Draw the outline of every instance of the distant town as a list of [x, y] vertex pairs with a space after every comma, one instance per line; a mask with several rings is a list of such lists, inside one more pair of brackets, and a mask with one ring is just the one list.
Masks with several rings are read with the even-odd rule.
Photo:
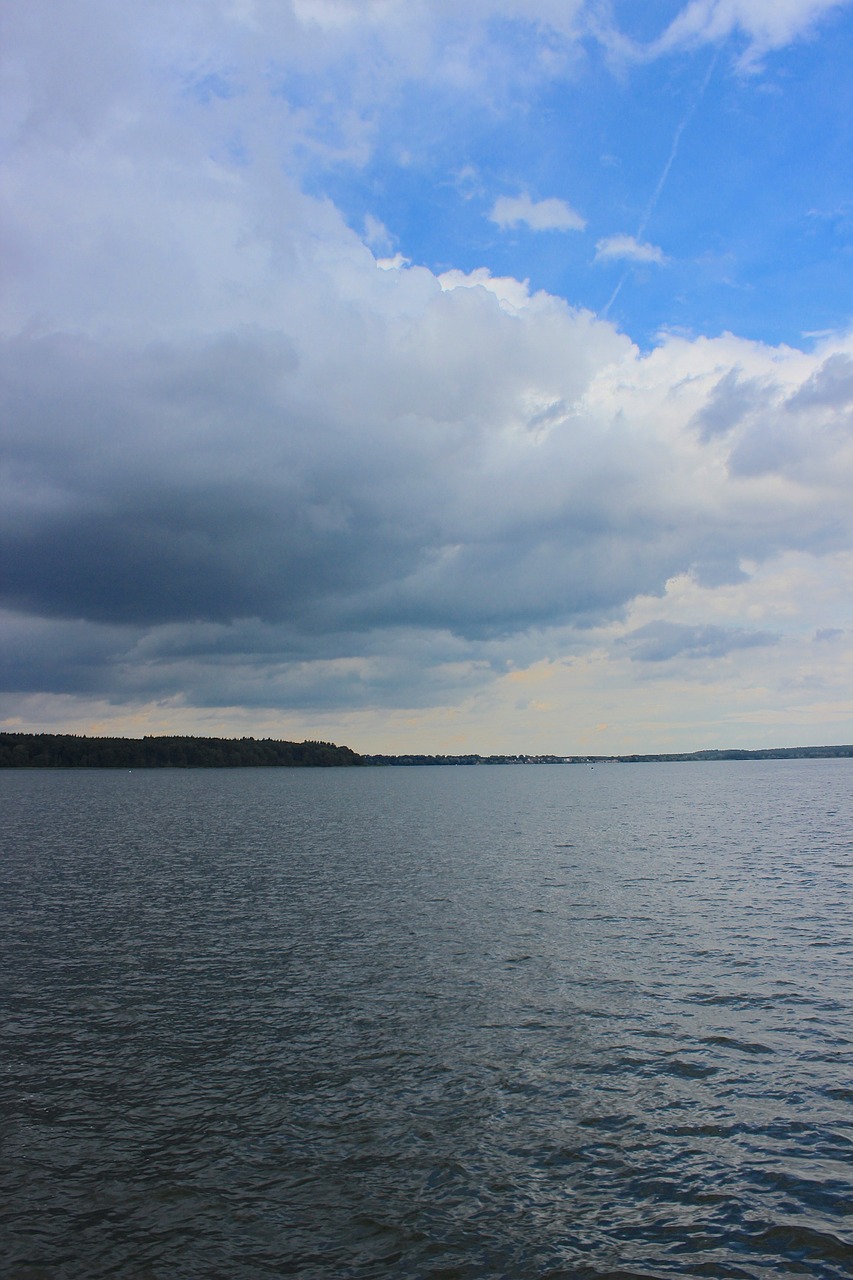
[[853, 745], [755, 749], [715, 749], [684, 753], [664, 753], [613, 755], [531, 755], [527, 754], [482, 756], [477, 754], [459, 755], [365, 755], [361, 757], [363, 763], [369, 765], [461, 765], [600, 764], [743, 760], [853, 757]]
[[853, 745], [815, 746], [755, 749], [714, 749], [683, 753], [660, 753], [620, 755], [552, 754], [483, 755], [472, 753], [459, 755], [403, 754], [359, 754], [348, 747], [320, 741], [293, 742], [264, 738], [245, 737], [237, 739], [154, 734], [140, 739], [63, 734], [1, 732], [0, 737], [0, 768], [162, 768], [419, 766], [542, 765], [594, 765], [634, 763], [831, 758], [853, 758]]

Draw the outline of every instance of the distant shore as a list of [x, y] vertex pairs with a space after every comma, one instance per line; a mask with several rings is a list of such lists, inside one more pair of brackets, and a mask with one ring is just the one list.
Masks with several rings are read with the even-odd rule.
[[362, 760], [364, 764], [385, 766], [418, 765], [585, 764], [652, 763], [708, 761], [833, 758], [853, 758], [853, 745], [830, 746], [808, 746], [785, 748], [749, 749], [711, 749], [685, 753], [661, 753], [614, 755], [503, 755], [481, 756], [476, 754], [459, 756], [439, 755], [363, 755]]
[[328, 767], [357, 766], [363, 764], [362, 758], [347, 747], [320, 741], [294, 742], [247, 737], [236, 739], [174, 735], [148, 736], [139, 739], [120, 737], [92, 737], [68, 734], [34, 734], [3, 732], [0, 736], [0, 768], [223, 768], [246, 767]]
[[659, 753], [616, 755], [552, 754], [489, 755], [359, 754], [348, 747], [320, 741], [293, 742], [266, 738], [217, 738], [176, 735], [151, 735], [140, 739], [121, 737], [90, 737], [85, 735], [0, 732], [0, 768], [162, 768], [455, 766], [488, 765], [662, 763], [668, 762], [853, 758], [853, 745], [813, 746], [754, 749], [713, 749], [682, 753]]

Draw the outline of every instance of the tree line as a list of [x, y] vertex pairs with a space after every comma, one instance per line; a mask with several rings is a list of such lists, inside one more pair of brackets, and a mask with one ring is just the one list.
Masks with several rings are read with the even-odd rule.
[[118, 737], [92, 737], [70, 734], [37, 734], [2, 732], [0, 736], [0, 768], [130, 768], [332, 767], [361, 765], [363, 759], [348, 747], [321, 741], [294, 742], [248, 737], [233, 739], [170, 735], [146, 736], [141, 739]]

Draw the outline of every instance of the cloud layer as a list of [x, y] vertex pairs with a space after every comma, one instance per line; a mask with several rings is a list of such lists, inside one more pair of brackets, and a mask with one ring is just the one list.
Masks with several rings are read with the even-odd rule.
[[[416, 30], [406, 74], [420, 75], [435, 54], [438, 7], [301, 2], [289, 7], [187, 5], [185, 10], [83, 4], [64, 31], [38, 3], [10, 17], [16, 46], [7, 68], [17, 113], [2, 230], [10, 261], [0, 344], [3, 434], [0, 517], [4, 687], [9, 694], [70, 696], [128, 705], [163, 700], [186, 706], [348, 710], [445, 706], [522, 667], [603, 644], [658, 666], [680, 655], [708, 659], [778, 641], [778, 629], [744, 620], [631, 622], [638, 599], [661, 600], [679, 576], [710, 589], [743, 582], [757, 567], [792, 553], [821, 558], [851, 550], [853, 343], [837, 337], [810, 354], [736, 339], [667, 337], [643, 352], [610, 323], [511, 277], [376, 260], [391, 238], [374, 218], [362, 240], [327, 199], [306, 193], [298, 157], [370, 147], [370, 119], [335, 107], [337, 125], [284, 91], [287, 75], [261, 75], [261, 54], [309, 65], [369, 48], [396, 49]], [[585, 221], [561, 200], [497, 196], [490, 217], [501, 227], [580, 231]], [[661, 250], [623, 235], [598, 242], [598, 256], [661, 263]], [[668, 39], [710, 38], [724, 18], [694, 4]], [[541, 4], [541, 18], [571, 43], [582, 8]], [[470, 22], [520, 15], [522, 5], [472, 5]], [[458, 75], [473, 74], [464, 31], [458, 31]]]

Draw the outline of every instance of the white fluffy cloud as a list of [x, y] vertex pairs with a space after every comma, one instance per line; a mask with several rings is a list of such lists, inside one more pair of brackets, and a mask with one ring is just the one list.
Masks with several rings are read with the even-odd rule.
[[596, 244], [596, 261], [624, 260], [647, 264], [663, 264], [666, 260], [662, 249], [648, 242], [639, 240], [628, 234], [616, 234], [599, 240]]
[[490, 220], [502, 228], [524, 225], [534, 231], [582, 231], [586, 225], [585, 220], [562, 199], [552, 198], [535, 201], [525, 192], [515, 197], [503, 196], [497, 198], [489, 215]]

